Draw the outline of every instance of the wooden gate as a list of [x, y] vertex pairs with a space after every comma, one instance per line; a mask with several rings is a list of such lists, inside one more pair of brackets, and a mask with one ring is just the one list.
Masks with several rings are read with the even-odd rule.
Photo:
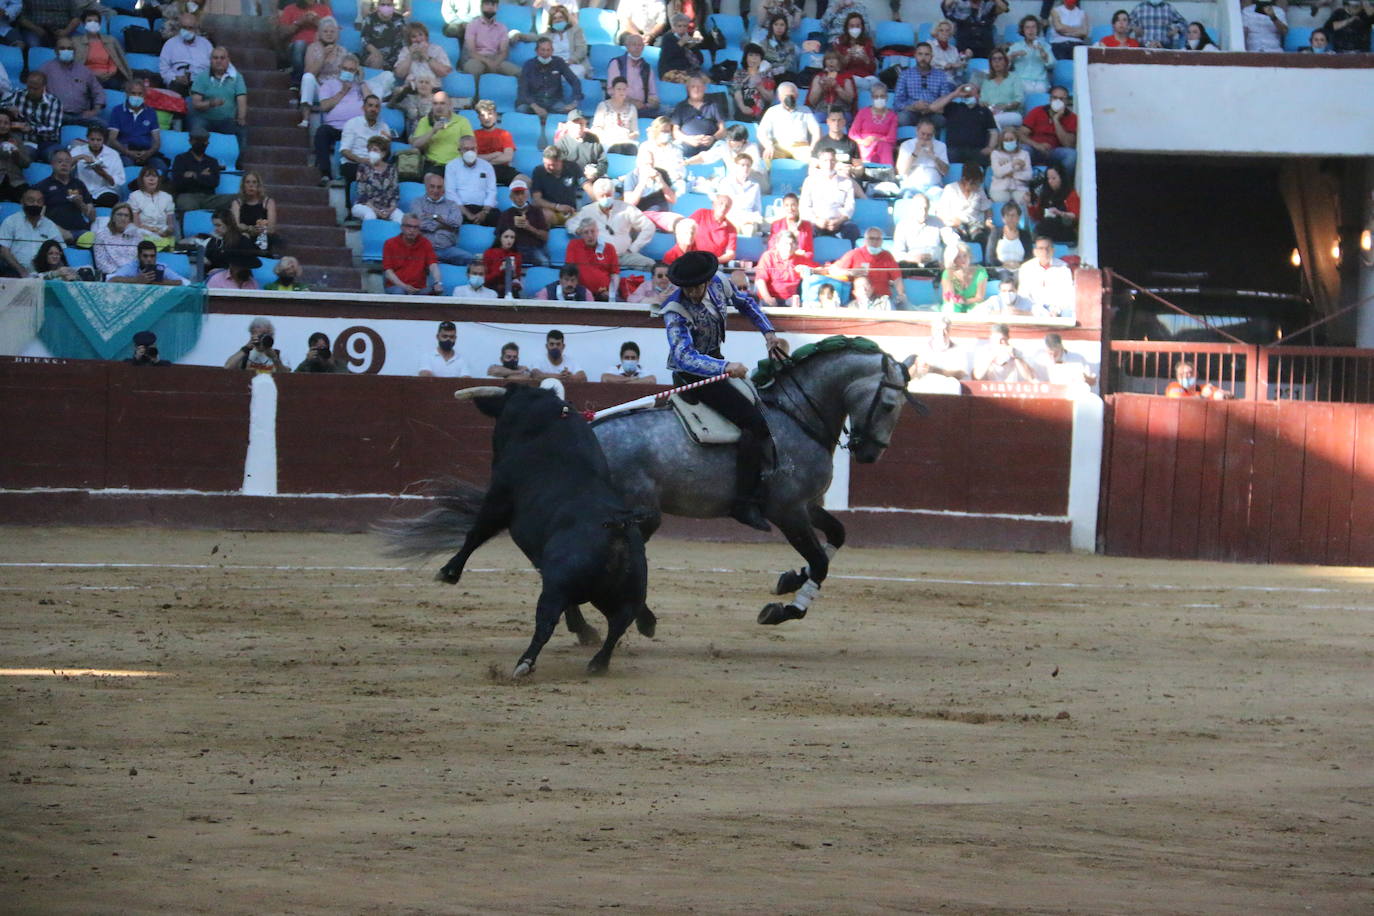
[[1108, 396], [1099, 538], [1102, 551], [1111, 555], [1344, 565], [1374, 565], [1374, 406], [1310, 402], [1207, 401], [1132, 395]]

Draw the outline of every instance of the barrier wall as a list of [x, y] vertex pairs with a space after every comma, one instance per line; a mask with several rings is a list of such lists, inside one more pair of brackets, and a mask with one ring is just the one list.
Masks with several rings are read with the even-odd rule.
[[[253, 377], [249, 373], [201, 368], [147, 369], [115, 363], [41, 363], [0, 360], [0, 428], [7, 432], [0, 454], [0, 517], [13, 523], [96, 524], [130, 523], [279, 530], [362, 530], [383, 514], [419, 512], [418, 481], [449, 474], [480, 484], [488, 478], [491, 421], [450, 395], [477, 380], [293, 374], [274, 377], [275, 423], [269, 430], [276, 452], [274, 481], [257, 496], [243, 495]], [[1071, 490], [1076, 402], [1049, 398], [923, 396], [931, 415], [904, 413], [888, 453], [877, 465], [849, 465], [847, 452], [839, 452], [837, 484], [827, 504], [839, 510], [856, 543], [1067, 551], [1071, 545]], [[566, 386], [568, 399], [583, 409], [604, 407], [653, 390], [649, 387], [588, 384]], [[669, 532], [735, 540], [753, 533], [729, 521], [668, 521]], [[1077, 462], [1097, 481], [1098, 463], [1092, 455]], [[1100, 425], [1088, 425], [1087, 437], [1100, 442]]]
[[1133, 556], [1374, 566], [1374, 435], [1374, 406], [1324, 403], [1178, 400], [1136, 395], [1113, 395], [1108, 398], [1107, 449], [1102, 490], [1101, 545], [1104, 553]]

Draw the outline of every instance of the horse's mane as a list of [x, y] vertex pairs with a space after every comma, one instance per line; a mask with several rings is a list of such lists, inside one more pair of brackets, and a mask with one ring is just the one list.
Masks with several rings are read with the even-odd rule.
[[760, 389], [764, 389], [771, 385], [778, 377], [791, 371], [799, 364], [820, 354], [837, 352], [846, 350], [863, 353], [882, 353], [882, 348], [869, 338], [836, 335], [799, 347], [786, 362], [768, 358], [759, 361], [751, 376], [753, 383]]

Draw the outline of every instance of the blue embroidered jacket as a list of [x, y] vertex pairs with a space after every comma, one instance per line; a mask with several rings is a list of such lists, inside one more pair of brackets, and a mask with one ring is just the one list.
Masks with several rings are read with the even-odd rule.
[[661, 308], [667, 331], [670, 349], [667, 365], [672, 370], [706, 377], [718, 375], [724, 372], [727, 361], [707, 354], [719, 352], [725, 337], [727, 316], [731, 305], [746, 317], [762, 334], [775, 330], [753, 296], [736, 288], [732, 283], [717, 276], [711, 280], [701, 303], [691, 303], [678, 289], [668, 297]]

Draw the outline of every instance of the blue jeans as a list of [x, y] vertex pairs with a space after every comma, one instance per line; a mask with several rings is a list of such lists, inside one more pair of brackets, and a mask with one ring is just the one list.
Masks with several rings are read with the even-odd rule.
[[410, 291], [398, 286], [385, 285], [385, 292], [390, 295], [434, 295], [431, 285], [427, 284], [425, 288], [418, 290]]
[[294, 79], [299, 80], [304, 71], [306, 51], [309, 45], [303, 41], [292, 41], [290, 47], [291, 70]]
[[455, 245], [444, 248], [435, 248], [435, 254], [439, 261], [448, 264], [464, 266], [474, 260], [476, 256]]
[[1038, 166], [1057, 165], [1070, 172], [1075, 168], [1077, 155], [1075, 149], [1068, 147], [1057, 147], [1047, 151], [1042, 151], [1031, 148], [1032, 163]]
[[549, 256], [542, 247], [516, 247], [522, 257], [523, 262], [529, 265], [545, 267], [550, 266], [551, 262]]

